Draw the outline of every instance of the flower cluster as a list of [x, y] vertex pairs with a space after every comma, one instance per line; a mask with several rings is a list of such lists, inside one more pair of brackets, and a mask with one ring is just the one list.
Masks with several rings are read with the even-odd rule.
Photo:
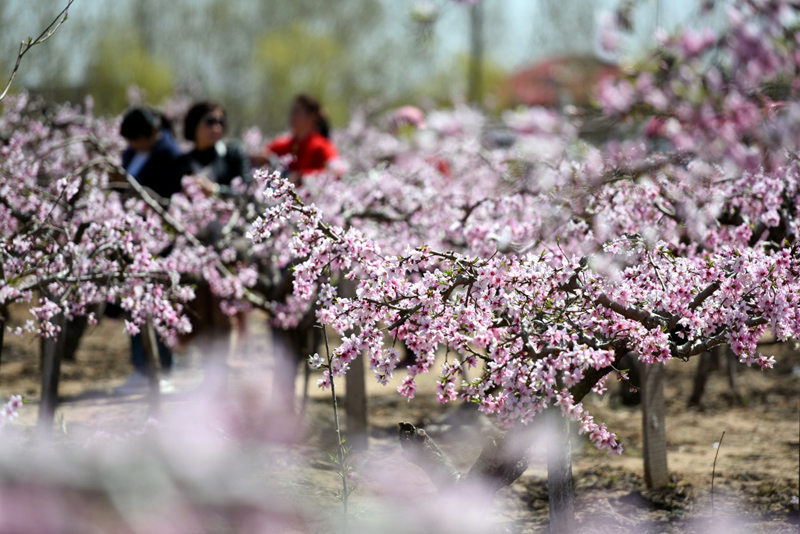
[[84, 109], [68, 106], [54, 108], [22, 95], [6, 99], [0, 121], [0, 133], [5, 141], [0, 146], [0, 305], [21, 301], [34, 303], [30, 310], [33, 319], [20, 328], [45, 337], [56, 336], [59, 331], [59, 319], [87, 315], [94, 321], [94, 304], [117, 301], [130, 315], [130, 331], [149, 319], [167, 340], [189, 329], [188, 320], [183, 316], [181, 303], [193, 298], [192, 289], [179, 283], [175, 261], [160, 254], [171, 241], [159, 217], [142, 202], [114, 191], [114, 171], [104, 155], [119, 148], [114, 142], [116, 126], [113, 122], [93, 118], [89, 101]]
[[[190, 327], [180, 304], [194, 296], [190, 284], [205, 281], [229, 313], [255, 306], [270, 312], [277, 327], [293, 328], [312, 315], [342, 335], [321, 385], [346, 372], [362, 353], [382, 384], [392, 377], [400, 358], [399, 342], [414, 355], [399, 392], [413, 398], [416, 375], [433, 371], [437, 356], [447, 354], [439, 376], [438, 399], [474, 401], [505, 424], [526, 423], [550, 404], [560, 406], [599, 446], [618, 451], [614, 436], [587, 413], [580, 400], [591, 391], [599, 392], [621, 355], [633, 351], [648, 365], [690, 357], [727, 342], [744, 363], [768, 368], [773, 361], [757, 353], [758, 338], [768, 330], [780, 339], [798, 336], [798, 271], [800, 107], [797, 103], [800, 44], [788, 0], [731, 3], [728, 24], [721, 32], [683, 30], [661, 38], [658, 50], [621, 78], [603, 83], [596, 95], [602, 117], [533, 108], [504, 114], [499, 128], [478, 111], [462, 106], [449, 111], [404, 110], [385, 122], [360, 113], [335, 137], [348, 172], [307, 177], [298, 189], [275, 172], [259, 171], [254, 182], [234, 184], [234, 197], [205, 196], [189, 177], [166, 209], [147, 194], [126, 195], [112, 190], [114, 141], [115, 123], [92, 118], [89, 107], [47, 109], [23, 96], [7, 101], [0, 123], [0, 303], [33, 302], [27, 329], [47, 337], [59, 333], [55, 318], [92, 313], [93, 302], [119, 302], [129, 315], [129, 332], [150, 319], [167, 341]], [[464, 379], [470, 368], [481, 368], [480, 379]], [[247, 142], [260, 145], [260, 133], [250, 130]], [[615, 124], [600, 135], [597, 124]]]

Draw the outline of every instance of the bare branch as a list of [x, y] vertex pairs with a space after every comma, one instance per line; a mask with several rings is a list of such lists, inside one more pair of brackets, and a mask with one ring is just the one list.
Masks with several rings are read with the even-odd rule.
[[726, 342], [727, 332], [722, 333], [717, 335], [703, 340], [695, 340], [675, 348], [674, 353], [675, 357], [679, 358], [685, 361], [691, 357], [708, 351], [717, 346]]
[[68, 0], [67, 5], [58, 15], [43, 31], [36, 39], [29, 39], [21, 42], [17, 58], [13, 69], [9, 79], [0, 97], [0, 103], [4, 100], [8, 93], [18, 72], [22, 59], [28, 51], [36, 45], [41, 44], [48, 40], [67, 19], [68, 11], [74, 0]]
[[643, 310], [624, 306], [617, 302], [611, 300], [604, 292], [595, 300], [598, 304], [615, 312], [624, 317], [638, 322], [648, 328], [652, 328], [657, 325], [658, 325], [659, 319], [652, 314]]

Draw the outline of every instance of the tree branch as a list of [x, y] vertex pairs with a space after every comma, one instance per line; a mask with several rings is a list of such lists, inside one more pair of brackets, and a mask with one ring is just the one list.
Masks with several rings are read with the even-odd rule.
[[4, 100], [8, 93], [18, 72], [22, 59], [28, 51], [36, 45], [43, 43], [48, 40], [67, 19], [68, 10], [75, 0], [68, 0], [67, 5], [58, 15], [43, 31], [36, 39], [29, 39], [20, 43], [18, 55], [13, 69], [9, 79], [0, 97], [0, 103]]
[[615, 347], [615, 358], [612, 365], [599, 369], [591, 368], [585, 371], [582, 380], [569, 389], [575, 403], [581, 402], [584, 397], [589, 394], [594, 387], [602, 378], [619, 366], [622, 357], [630, 351], [625, 347]]
[[604, 292], [595, 300], [598, 304], [615, 312], [622, 316], [640, 323], [649, 329], [659, 325], [659, 320], [652, 314], [643, 310], [624, 306], [617, 302], [611, 300]]
[[478, 478], [485, 484], [490, 486], [495, 492], [511, 484], [521, 476], [529, 466], [528, 450], [531, 444], [530, 437], [526, 431], [527, 427], [519, 426], [513, 428], [499, 438], [488, 436], [484, 439], [484, 446], [479, 457], [468, 473], [467, 478], [472, 479]]
[[702, 291], [698, 293], [690, 305], [689, 304], [689, 309], [693, 311], [700, 307], [704, 301], [716, 292], [720, 287], [720, 283], [715, 281], [708, 286]]
[[387, 223], [408, 222], [414, 215], [420, 211], [421, 207], [418, 207], [413, 210], [404, 214], [395, 214], [395, 215], [379, 211], [367, 210], [349, 214], [345, 214], [344, 218], [349, 221], [353, 219], [364, 219], [371, 220], [382, 223]]
[[[108, 166], [116, 173], [126, 178], [128, 184], [145, 203], [159, 215], [164, 222], [178, 234], [182, 236], [193, 246], [200, 248], [206, 248], [204, 244], [193, 234], [187, 230], [180, 222], [170, 215], [166, 209], [155, 199], [153, 195], [122, 167], [106, 155], [103, 163]], [[269, 302], [262, 297], [245, 288], [244, 296], [250, 304], [271, 314], [272, 309]], [[215, 263], [218, 272], [227, 278], [234, 276], [217, 256]], [[90, 139], [97, 149], [102, 150], [104, 149], [96, 139]]]
[[442, 451], [424, 429], [416, 428], [413, 424], [405, 422], [399, 422], [399, 438], [403, 454], [408, 460], [422, 468], [440, 492], [457, 485], [464, 477], [456, 468], [447, 454]]
[[63, 284], [77, 284], [87, 282], [98, 283], [105, 282], [111, 279], [117, 280], [124, 279], [142, 279], [146, 280], [161, 276], [166, 280], [170, 280], [170, 273], [166, 272], [154, 272], [132, 273], [116, 270], [118, 271], [103, 272], [77, 276], [69, 276], [65, 273], [57, 273], [44, 278], [38, 278], [25, 285], [20, 286], [19, 291], [23, 292], [28, 291], [40, 286], [45, 286], [56, 281]]
[[483, 450], [467, 474], [459, 472], [447, 454], [443, 452], [425, 430], [406, 422], [400, 422], [399, 437], [404, 456], [410, 461], [422, 468], [441, 493], [468, 482], [478, 482], [485, 487], [489, 487], [495, 492], [511, 484], [523, 474], [529, 465], [528, 450], [531, 444], [529, 428], [525, 426], [514, 427], [498, 438], [485, 437]]

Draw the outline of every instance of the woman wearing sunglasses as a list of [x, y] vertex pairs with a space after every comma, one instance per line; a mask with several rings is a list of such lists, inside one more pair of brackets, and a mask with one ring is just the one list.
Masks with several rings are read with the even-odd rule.
[[[183, 174], [192, 176], [207, 196], [215, 195], [230, 196], [234, 194], [231, 184], [236, 177], [248, 183], [251, 178], [248, 158], [238, 144], [224, 141], [227, 123], [225, 110], [220, 103], [212, 101], [199, 101], [192, 106], [185, 117], [183, 134], [186, 140], [194, 143], [194, 148], [183, 157]], [[195, 300], [190, 303], [192, 326], [196, 344], [208, 358], [205, 365], [223, 368], [224, 356], [227, 352], [234, 321], [222, 313], [219, 298], [213, 295], [208, 284], [204, 282], [197, 285]], [[221, 227], [219, 221], [214, 221], [197, 236], [210, 243], [218, 240]], [[246, 334], [245, 314], [237, 314], [235, 322], [241, 336]]]
[[247, 156], [237, 144], [223, 141], [226, 130], [226, 113], [221, 104], [213, 101], [202, 101], [194, 104], [187, 113], [184, 124], [184, 138], [194, 143], [194, 147], [185, 157], [184, 174], [193, 175], [206, 193], [228, 195], [232, 193], [231, 186], [233, 179], [239, 177], [247, 183], [250, 179], [250, 170]]

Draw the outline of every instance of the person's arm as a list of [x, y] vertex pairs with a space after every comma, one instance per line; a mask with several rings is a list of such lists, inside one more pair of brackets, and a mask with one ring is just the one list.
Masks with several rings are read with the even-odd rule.
[[292, 140], [291, 136], [285, 135], [274, 138], [270, 143], [269, 143], [257, 154], [250, 156], [250, 163], [254, 166], [258, 167], [270, 164], [275, 158], [286, 155], [291, 152], [291, 146]]
[[250, 164], [255, 167], [261, 167], [267, 165], [271, 160], [274, 155], [265, 148], [261, 152], [254, 154], [250, 155], [249, 160]]
[[183, 178], [187, 176], [191, 177], [196, 184], [206, 196], [211, 196], [219, 192], [219, 185], [205, 176], [196, 174], [193, 165], [191, 152], [184, 155], [176, 160], [177, 171], [176, 174], [178, 178], [181, 192], [183, 189]]

